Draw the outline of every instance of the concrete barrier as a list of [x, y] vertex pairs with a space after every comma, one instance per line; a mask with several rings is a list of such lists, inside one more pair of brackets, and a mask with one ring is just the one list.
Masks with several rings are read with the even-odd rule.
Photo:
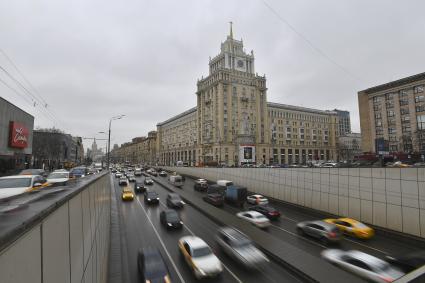
[[164, 167], [165, 169], [214, 181], [221, 179], [231, 180], [235, 183], [246, 187], [250, 190], [276, 199], [337, 215], [349, 217], [380, 227], [420, 237], [425, 237], [425, 168], [208, 168], [186, 167]]
[[[31, 203], [26, 209], [33, 209], [37, 212], [29, 216], [21, 215], [27, 218], [7, 234], [7, 239], [3, 241], [0, 250], [0, 281], [5, 283], [36, 282], [50, 283], [65, 282], [107, 282], [107, 276], [109, 240], [110, 210], [110, 183], [109, 174], [102, 174], [77, 183], [72, 187], [66, 188], [66, 192], [46, 200]], [[0, 220], [8, 218], [14, 215], [0, 216]], [[41, 206], [41, 211], [36, 210]]]

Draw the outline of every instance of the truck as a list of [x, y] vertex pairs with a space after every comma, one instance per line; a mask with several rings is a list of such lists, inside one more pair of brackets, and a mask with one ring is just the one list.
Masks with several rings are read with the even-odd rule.
[[183, 185], [183, 181], [181, 176], [179, 175], [170, 175], [168, 180], [169, 180], [170, 183], [177, 187], [182, 187]]
[[227, 188], [225, 191], [224, 196], [224, 200], [228, 203], [241, 207], [243, 207], [244, 204], [247, 198], [248, 191], [246, 187], [231, 185], [232, 186], [227, 186]]

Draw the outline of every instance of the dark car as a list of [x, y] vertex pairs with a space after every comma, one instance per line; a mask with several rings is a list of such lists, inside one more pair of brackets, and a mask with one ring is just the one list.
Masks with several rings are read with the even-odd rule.
[[158, 249], [154, 248], [144, 248], [143, 250], [138, 252], [137, 262], [138, 268], [140, 274], [143, 279], [143, 282], [162, 282], [166, 283], [171, 282], [168, 269], [163, 258]]
[[398, 255], [392, 255], [386, 256], [386, 260], [392, 264], [402, 269], [404, 272], [408, 273], [424, 265], [425, 265], [425, 251], [417, 251], [415, 252], [406, 254]]
[[130, 183], [131, 182], [135, 182], [136, 180], [135, 175], [131, 173], [132, 174], [128, 174], [127, 177]]
[[144, 193], [146, 190], [146, 188], [143, 183], [135, 182], [134, 187], [134, 191], [137, 193]]
[[174, 208], [182, 208], [185, 203], [178, 194], [174, 193], [169, 193], [167, 196], [167, 201], [166, 199], [167, 205], [168, 206]]
[[145, 203], [152, 204], [158, 204], [159, 202], [159, 196], [157, 192], [153, 191], [146, 190], [144, 193], [144, 199]]
[[182, 228], [183, 224], [183, 223], [180, 218], [180, 217], [176, 211], [172, 209], [168, 209], [163, 211], [160, 213], [160, 222], [167, 228], [175, 228], [177, 229]]
[[258, 212], [262, 214], [271, 220], [275, 220], [279, 218], [281, 214], [280, 213], [278, 210], [271, 206], [267, 205], [257, 205], [249, 208], [249, 210], [257, 211]]
[[157, 177], [158, 175], [158, 174], [155, 170], [151, 170], [150, 173], [150, 175]]
[[209, 203], [215, 206], [223, 206], [224, 202], [224, 198], [222, 194], [214, 193], [210, 194], [206, 195], [208, 196], [203, 197], [203, 199], [204, 201]]
[[319, 220], [317, 221], [307, 221], [301, 222], [297, 224], [297, 231], [300, 235], [304, 235], [312, 237], [321, 240], [325, 244], [339, 242], [342, 238], [342, 233], [335, 224], [328, 223], [324, 221]]
[[208, 189], [208, 185], [207, 180], [203, 179], [198, 179], [194, 181], [194, 190], [199, 191], [207, 191]]
[[80, 178], [86, 176], [87, 176], [88, 171], [87, 167], [82, 166], [80, 167], [75, 167], [70, 170], [70, 178]]

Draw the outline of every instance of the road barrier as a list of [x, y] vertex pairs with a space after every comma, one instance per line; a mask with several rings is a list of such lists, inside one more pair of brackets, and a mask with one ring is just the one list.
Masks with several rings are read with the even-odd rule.
[[[86, 177], [69, 186], [47, 189], [39, 193], [42, 196], [46, 193], [45, 197], [41, 197], [28, 201], [22, 206], [19, 199], [9, 204], [2, 204], [15, 209], [0, 213], [0, 281], [5, 283], [36, 282], [50, 283], [85, 282], [107, 282], [110, 221], [110, 203], [111, 199], [109, 174], [105, 173], [98, 175]], [[53, 192], [48, 190], [58, 190]]]

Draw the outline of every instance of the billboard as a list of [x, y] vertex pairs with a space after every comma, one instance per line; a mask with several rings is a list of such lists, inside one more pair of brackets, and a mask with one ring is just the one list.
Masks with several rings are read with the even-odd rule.
[[248, 163], [254, 163], [255, 161], [255, 146], [251, 145], [240, 145], [239, 148], [239, 164]]
[[27, 127], [26, 127], [22, 124], [18, 122], [12, 121], [10, 121], [9, 126], [9, 147], [16, 148], [20, 148], [22, 149], [27, 147], [28, 145], [29, 132]]
[[380, 155], [384, 155], [389, 154], [389, 141], [384, 139], [385, 138], [376, 138], [375, 141], [375, 147], [376, 153]]

